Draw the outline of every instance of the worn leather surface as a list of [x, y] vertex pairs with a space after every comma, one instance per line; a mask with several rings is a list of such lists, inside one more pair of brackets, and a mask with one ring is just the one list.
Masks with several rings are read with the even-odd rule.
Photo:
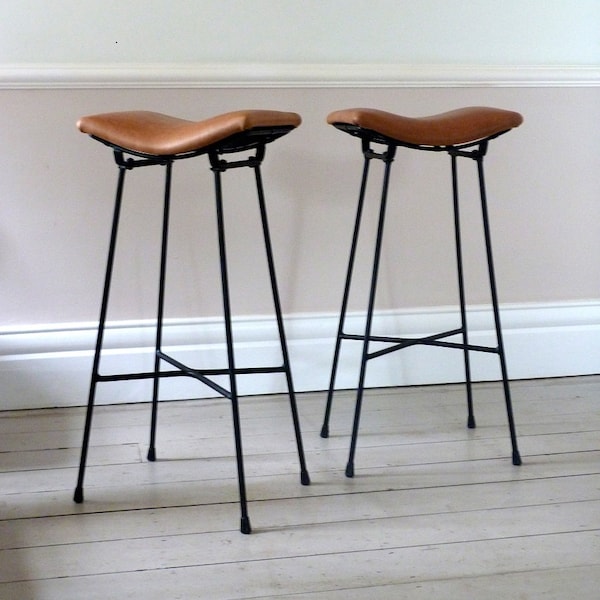
[[436, 115], [416, 118], [403, 116], [376, 109], [364, 108], [353, 108], [335, 111], [327, 117], [328, 124], [346, 124], [353, 125], [376, 132], [391, 139], [410, 144], [432, 146], [451, 146], [479, 140], [517, 127], [523, 122], [523, 118], [518, 112], [488, 107], [466, 107]]
[[114, 145], [146, 154], [162, 156], [173, 155], [202, 149], [236, 134], [258, 127], [284, 126], [297, 127], [302, 121], [297, 113], [267, 110], [240, 110], [219, 115], [200, 121], [191, 121], [149, 111], [130, 111], [107, 113], [82, 117], [77, 124], [79, 130]]

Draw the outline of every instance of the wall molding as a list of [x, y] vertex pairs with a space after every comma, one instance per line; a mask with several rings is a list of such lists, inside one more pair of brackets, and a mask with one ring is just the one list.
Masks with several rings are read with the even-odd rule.
[[[95, 333], [93, 322], [28, 327], [18, 326], [0, 328], [0, 410], [82, 405], [86, 402]], [[563, 303], [506, 305], [501, 308], [510, 377], [520, 379], [596, 374], [600, 372], [600, 301]], [[337, 320], [334, 314], [291, 315], [285, 320], [296, 390], [301, 391], [319, 391], [327, 387]], [[371, 362], [367, 384], [371, 387], [402, 386], [463, 381], [462, 353], [445, 349], [419, 347]], [[222, 366], [224, 355], [220, 322], [215, 319], [168, 320], [164, 332], [165, 348], [195, 365]], [[149, 369], [152, 363], [154, 326], [148, 321], [111, 322], [107, 335], [103, 371]], [[238, 364], [267, 364], [280, 362], [273, 319], [257, 316], [235, 319], [235, 334], [239, 344]], [[453, 306], [437, 308], [379, 312], [374, 327], [383, 331], [417, 335], [456, 327], [457, 311]], [[136, 381], [102, 384], [98, 388], [98, 403], [110, 403], [146, 401], [150, 398], [150, 383]], [[214, 393], [189, 377], [163, 380], [161, 399], [209, 397]], [[473, 343], [493, 343], [491, 312], [487, 306], [473, 306], [468, 310]], [[351, 388], [356, 384], [359, 343], [346, 342], [336, 388]], [[285, 388], [280, 375], [243, 377], [239, 387], [244, 395], [282, 392]], [[476, 380], [498, 380], [497, 356], [473, 353], [473, 375]], [[354, 313], [350, 318], [350, 327], [360, 327], [363, 316]]]
[[0, 64], [0, 89], [85, 89], [110, 88], [344, 88], [460, 87], [600, 87], [600, 66], [571, 65], [557, 66], [530, 65], [374, 64], [315, 64], [239, 63], [209, 64], [197, 63], [83, 64], [79, 63], [63, 64], [23, 64]]

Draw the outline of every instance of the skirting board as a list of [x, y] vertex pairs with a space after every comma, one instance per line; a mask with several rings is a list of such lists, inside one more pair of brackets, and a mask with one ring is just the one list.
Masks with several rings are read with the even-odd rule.
[[[95, 337], [95, 325], [76, 323], [41, 327], [7, 327], [0, 329], [0, 410], [23, 409], [82, 405], [86, 403]], [[504, 305], [501, 310], [509, 374], [512, 379], [522, 379], [596, 374], [600, 372], [600, 302], [572, 302], [574, 303]], [[296, 391], [318, 391], [327, 389], [338, 317], [332, 314], [305, 314], [286, 317], [286, 330]], [[465, 380], [461, 351], [419, 346], [369, 362], [367, 381], [369, 387], [403, 386], [459, 382]], [[224, 366], [225, 356], [221, 322], [215, 319], [168, 320], [164, 326], [163, 348], [191, 366], [207, 368]], [[150, 321], [111, 323], [106, 335], [102, 374], [151, 370], [153, 362], [154, 327]], [[237, 366], [258, 366], [282, 364], [273, 319], [254, 316], [236, 319], [234, 329], [237, 346]], [[373, 330], [391, 335], [424, 335], [457, 327], [458, 314], [454, 306], [377, 313]], [[151, 396], [151, 383], [147, 381], [99, 383], [96, 402], [103, 404], [148, 401]], [[194, 379], [179, 377], [161, 380], [161, 400], [212, 397], [216, 393]], [[470, 341], [475, 344], [495, 345], [490, 307], [478, 306], [469, 308]], [[345, 341], [343, 347], [336, 385], [338, 389], [354, 387], [357, 382], [360, 342]], [[247, 395], [285, 392], [284, 375], [245, 375], [239, 378], [240, 394]], [[472, 353], [473, 379], [479, 381], [492, 381], [500, 378], [497, 355]], [[346, 331], [359, 332], [363, 318], [357, 314], [351, 314]]]

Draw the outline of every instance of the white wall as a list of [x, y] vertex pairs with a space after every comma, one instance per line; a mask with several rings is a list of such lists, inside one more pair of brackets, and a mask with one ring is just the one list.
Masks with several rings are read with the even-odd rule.
[[220, 63], [298, 63], [375, 64], [380, 63], [510, 65], [597, 65], [600, 54], [599, 28], [600, 4], [595, 0], [355, 0], [52, 0], [3, 0], [0, 4], [0, 57], [3, 64], [40, 63]]
[[[483, 1], [247, 2], [4, 0], [0, 5], [0, 139], [4, 152], [0, 182], [0, 280], [0, 408], [68, 404], [84, 402], [116, 174], [108, 150], [77, 132], [74, 124], [81, 114], [142, 107], [196, 119], [242, 106], [279, 108], [301, 112], [304, 125], [269, 149], [265, 166], [284, 310], [290, 319], [295, 368], [300, 389], [321, 389], [325, 383], [361, 161], [356, 141], [324, 125], [326, 113], [342, 106], [367, 104], [416, 116], [468, 104], [490, 104], [523, 112], [525, 125], [494, 143], [487, 161], [499, 282], [509, 336], [514, 377], [532, 377], [596, 372], [600, 359], [600, 201], [600, 137], [591, 134], [600, 122], [600, 1]], [[439, 241], [451, 224], [447, 203], [448, 165], [439, 157], [405, 152], [397, 164], [396, 197], [419, 201], [392, 205], [391, 216], [399, 234], [388, 239], [380, 306], [413, 331], [443, 319], [455, 301], [452, 256]], [[178, 332], [182, 322], [193, 328], [218, 313], [219, 297], [205, 282], [215, 272], [209, 173], [202, 161], [176, 166], [177, 209], [169, 315], [179, 319], [172, 329], [176, 345], [189, 345], [194, 341]], [[123, 364], [144, 359], [148, 349], [145, 321], [154, 313], [153, 259], [159, 211], [152, 198], [160, 189], [160, 174], [148, 171], [133, 176], [123, 234], [129, 261], [116, 273], [119, 286], [111, 318], [115, 323], [114, 357]], [[269, 312], [265, 295], [248, 280], [251, 242], [244, 233], [232, 247], [239, 257], [232, 267], [243, 293], [239, 304], [250, 350], [271, 349], [257, 316]], [[373, 384], [418, 383], [459, 379], [453, 362], [409, 357], [382, 367]], [[487, 303], [483, 284], [473, 276], [471, 303]], [[479, 228], [476, 211], [468, 210], [465, 223], [474, 244]], [[495, 366], [480, 366], [480, 378], [496, 378]], [[245, 199], [241, 180], [234, 178], [230, 192]], [[472, 274], [481, 275], [480, 261], [470, 257]], [[107, 400], [138, 398], [138, 389]], [[245, 208], [239, 215], [243, 225], [250, 217]], [[488, 327], [477, 321], [484, 338]], [[268, 381], [266, 392], [278, 388]]]

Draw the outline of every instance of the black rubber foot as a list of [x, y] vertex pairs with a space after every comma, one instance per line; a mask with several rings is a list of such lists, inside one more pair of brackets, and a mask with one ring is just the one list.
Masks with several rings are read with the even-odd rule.
[[523, 463], [522, 462], [520, 455], [518, 451], [514, 451], [513, 454], [512, 459], [513, 465], [518, 466], [519, 466]]
[[301, 484], [305, 486], [311, 485], [310, 484], [310, 478], [308, 472], [305, 470], [304, 469], [301, 473]]
[[350, 478], [354, 477], [354, 466], [352, 463], [348, 463], [345, 472], [346, 477]]
[[74, 502], [79, 504], [83, 503], [83, 490], [81, 487], [77, 487], [74, 493]]
[[241, 533], [246, 534], [250, 534], [252, 530], [251, 528], [250, 521], [248, 517], [242, 517], [241, 520], [241, 524], [240, 529]]
[[321, 437], [324, 438], [328, 438], [329, 436], [329, 430], [328, 426], [324, 424], [322, 427], [320, 434]]
[[474, 416], [469, 416], [468, 418], [467, 427], [470, 429], [474, 429], [476, 428], [476, 424]]
[[149, 448], [147, 455], [147, 460], [151, 462], [155, 462], [156, 460], [156, 453], [155, 448], [151, 448], [153, 447]]

